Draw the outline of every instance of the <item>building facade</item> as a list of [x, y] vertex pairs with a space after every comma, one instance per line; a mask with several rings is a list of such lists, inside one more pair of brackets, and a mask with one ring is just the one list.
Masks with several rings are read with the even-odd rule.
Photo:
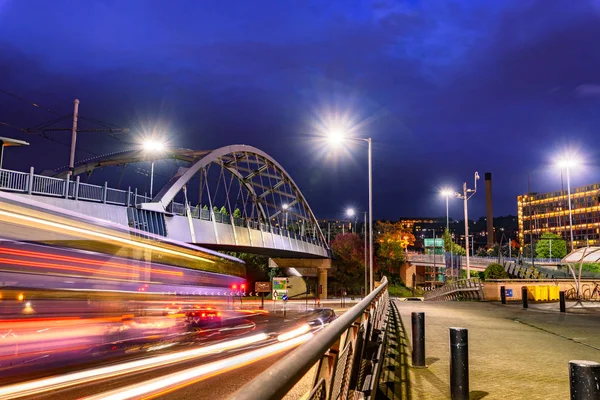
[[[566, 190], [541, 194], [531, 193], [518, 196], [517, 200], [518, 210], [519, 241], [522, 249], [526, 245], [537, 241], [543, 233], [550, 232], [560, 235], [567, 243], [569, 248], [570, 238], [570, 227], [569, 218], [568, 195]], [[575, 248], [600, 244], [600, 184], [593, 184], [575, 188], [571, 190], [572, 223]]]

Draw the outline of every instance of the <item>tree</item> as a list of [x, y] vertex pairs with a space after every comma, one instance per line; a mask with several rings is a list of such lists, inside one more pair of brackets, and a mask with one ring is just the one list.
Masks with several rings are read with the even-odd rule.
[[390, 281], [395, 281], [399, 276], [400, 265], [406, 261], [406, 251], [408, 246], [414, 246], [416, 239], [412, 232], [405, 227], [400, 223], [395, 223], [378, 221], [376, 227], [377, 236], [376, 240], [377, 246], [376, 252], [381, 269], [382, 274], [387, 275]]
[[334, 262], [336, 267], [336, 272], [333, 276], [333, 279], [346, 288], [358, 293], [364, 282], [364, 244], [362, 239], [355, 233], [337, 234], [330, 244], [335, 256]]
[[448, 230], [445, 230], [445, 231], [442, 237], [443, 237], [444, 241], [444, 248], [446, 252], [452, 251], [453, 254], [464, 256], [466, 255], [466, 252], [464, 248], [453, 242], [452, 238]]
[[241, 218], [242, 216], [242, 214], [239, 208], [237, 208], [234, 210], [233, 217], [236, 218]]
[[566, 242], [559, 235], [552, 233], [544, 233], [538, 241], [535, 247], [536, 258], [562, 258], [566, 256], [567, 252]]
[[508, 275], [504, 267], [500, 264], [495, 263], [488, 265], [488, 266], [485, 270], [484, 274], [484, 278], [485, 280], [494, 279], [507, 279]]

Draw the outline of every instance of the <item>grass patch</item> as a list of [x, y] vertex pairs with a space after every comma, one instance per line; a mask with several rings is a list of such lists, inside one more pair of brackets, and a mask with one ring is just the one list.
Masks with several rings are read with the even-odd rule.
[[[405, 287], [407, 286], [397, 285], [389, 285], [388, 288], [389, 295], [393, 297], [413, 297], [412, 289]], [[423, 292], [421, 289], [417, 288], [416, 287], [414, 296], [422, 296]]]

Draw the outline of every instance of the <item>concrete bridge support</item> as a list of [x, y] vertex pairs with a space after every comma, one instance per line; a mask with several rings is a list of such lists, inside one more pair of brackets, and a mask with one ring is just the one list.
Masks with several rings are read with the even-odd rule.
[[294, 269], [303, 276], [314, 276], [318, 277], [318, 283], [322, 290], [320, 297], [322, 299], [327, 299], [327, 277], [328, 271], [331, 267], [332, 261], [331, 259], [312, 259], [290, 258], [273, 258], [272, 260], [279, 268], [292, 268]]

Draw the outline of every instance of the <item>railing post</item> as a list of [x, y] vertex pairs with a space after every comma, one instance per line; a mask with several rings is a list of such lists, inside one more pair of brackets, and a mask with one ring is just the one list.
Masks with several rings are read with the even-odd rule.
[[75, 188], [75, 192], [74, 194], [75, 200], [78, 200], [79, 191], [80, 183], [80, 178], [79, 174], [76, 178]]
[[131, 189], [130, 185], [129, 187], [128, 185], [127, 195], [126, 206], [129, 207], [130, 205]]
[[34, 181], [34, 168], [33, 165], [30, 169], [28, 184], [28, 194], [32, 194]]
[[451, 354], [450, 359], [450, 384], [451, 400], [469, 400], [469, 378], [468, 355], [468, 330], [464, 328], [450, 328], [450, 350]]
[[67, 175], [64, 181], [64, 190], [63, 188], [64, 198], [67, 199], [68, 199], [69, 195], [70, 177], [70, 175]]
[[415, 367], [425, 367], [425, 314], [422, 312], [412, 312], [411, 316], [412, 328], [412, 341], [413, 345], [412, 360], [412, 365]]
[[571, 400], [590, 400], [600, 398], [600, 364], [592, 361], [576, 360], [569, 361], [570, 389]]
[[138, 190], [136, 186], [134, 194], [134, 202], [133, 206], [136, 207], [137, 205]]
[[559, 294], [560, 312], [566, 312], [565, 291], [560, 291]]
[[103, 197], [102, 202], [105, 203], [106, 203], [107, 197], [108, 184], [105, 180], [103, 191]]

